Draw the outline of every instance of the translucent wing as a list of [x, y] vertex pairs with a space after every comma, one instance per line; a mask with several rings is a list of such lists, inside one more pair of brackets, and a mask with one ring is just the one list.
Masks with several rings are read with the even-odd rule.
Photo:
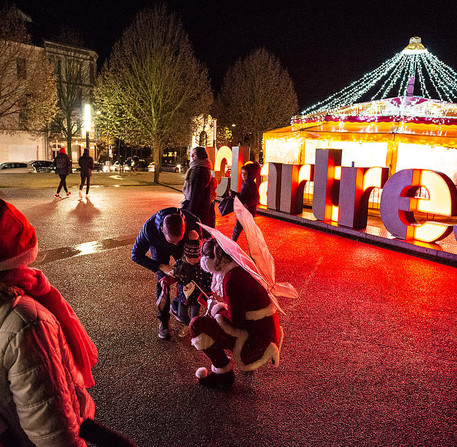
[[200, 223], [201, 226], [207, 231], [216, 239], [223, 250], [239, 265], [254, 277], [263, 287], [267, 289], [267, 283], [261, 275], [252, 259], [245, 253], [237, 243], [233, 241], [218, 230], [216, 229]]
[[243, 227], [247, 241], [250, 256], [253, 260], [259, 272], [268, 284], [271, 287], [275, 282], [275, 272], [274, 259], [270, 253], [261, 231], [256, 224], [252, 215], [241, 202], [238, 197], [235, 197], [234, 206], [234, 210], [237, 218]]
[[249, 253], [255, 264], [259, 273], [268, 285], [267, 291], [271, 292], [276, 296], [281, 296], [297, 298], [298, 294], [294, 287], [289, 283], [277, 283], [275, 279], [275, 268], [274, 259], [271, 254], [265, 241], [263, 234], [257, 225], [252, 215], [243, 205], [236, 196], [234, 203], [234, 210], [238, 220], [242, 224], [248, 244]]
[[275, 273], [274, 260], [269, 251], [261, 231], [256, 224], [251, 214], [241, 203], [236, 196], [234, 204], [235, 214], [242, 225], [247, 239], [250, 256], [245, 253], [238, 244], [220, 232], [220, 231], [202, 224], [199, 224], [212, 235], [218, 242], [223, 250], [239, 265], [254, 277], [266, 290], [270, 298], [280, 312], [285, 313], [281, 308], [275, 296], [298, 297], [298, 294], [293, 286], [288, 283], [276, 283], [275, 278]]

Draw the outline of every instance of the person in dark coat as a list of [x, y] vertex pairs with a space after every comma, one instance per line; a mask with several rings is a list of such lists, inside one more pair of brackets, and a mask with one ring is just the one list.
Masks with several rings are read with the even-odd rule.
[[85, 148], [83, 155], [79, 159], [79, 165], [81, 168], [80, 177], [81, 175], [81, 182], [79, 188], [79, 196], [81, 200], [83, 197], [82, 189], [87, 181], [86, 190], [86, 199], [90, 198], [89, 197], [90, 180], [92, 173], [93, 168], [94, 170], [94, 162], [93, 158], [89, 154], [89, 149]]
[[[248, 210], [255, 218], [256, 213], [256, 209], [259, 202], [260, 195], [259, 194], [259, 185], [255, 182], [260, 173], [260, 165], [256, 162], [248, 163], [242, 167], [241, 174], [243, 182], [239, 194], [237, 194], [241, 202]], [[236, 241], [241, 233], [243, 228], [239, 221], [237, 220], [233, 230], [231, 240]], [[237, 193], [231, 192], [232, 195]]]
[[[188, 239], [188, 234], [194, 229], [201, 238], [201, 229], [198, 218], [188, 211], [173, 207], [159, 210], [147, 220], [140, 231], [132, 248], [131, 257], [133, 261], [157, 274], [156, 297], [158, 303], [159, 339], [170, 339], [169, 321], [170, 315], [170, 304], [168, 300], [163, 305], [159, 304], [162, 294], [162, 286], [161, 279], [172, 273], [174, 262], [170, 259], [179, 260], [183, 255], [185, 245]], [[150, 250], [150, 257], [145, 255]]]
[[191, 158], [190, 167], [186, 174], [183, 189], [185, 198], [182, 204], [182, 209], [186, 209], [199, 218], [203, 224], [211, 225], [211, 163], [204, 147], [194, 147], [191, 152]]
[[60, 192], [62, 188], [63, 188], [69, 198], [70, 194], [72, 194], [68, 191], [66, 183], [66, 177], [72, 172], [72, 168], [71, 161], [68, 156], [64, 147], [62, 147], [59, 152], [59, 153], [54, 160], [55, 172], [60, 178], [60, 182], [55, 195], [56, 198], [60, 198]]

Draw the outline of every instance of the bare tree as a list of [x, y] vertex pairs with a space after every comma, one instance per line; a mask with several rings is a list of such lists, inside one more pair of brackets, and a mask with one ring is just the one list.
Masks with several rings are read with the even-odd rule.
[[[159, 167], [163, 148], [169, 143], [189, 141], [195, 116], [208, 112], [212, 101], [212, 94], [207, 70], [195, 57], [191, 44], [180, 20], [163, 5], [139, 13], [132, 24], [124, 33], [120, 41], [116, 43], [108, 63], [99, 79], [95, 94], [97, 110], [100, 112], [97, 123], [102, 132], [121, 139], [132, 144], [145, 144], [151, 146], [153, 160]], [[154, 182], [159, 181], [159, 169], [155, 170]]]
[[247, 144], [251, 146], [253, 158], [259, 159], [263, 132], [277, 127], [281, 127], [290, 123], [291, 117], [297, 113], [298, 107], [297, 96], [291, 79], [288, 73], [281, 65], [279, 60], [272, 54], [264, 49], [258, 49], [245, 58], [237, 61], [226, 73], [221, 90], [218, 96], [215, 111], [221, 129], [232, 132], [232, 140], [234, 144]]
[[56, 113], [56, 104], [57, 100], [55, 82], [52, 67], [46, 59], [42, 48], [31, 45], [29, 36], [26, 30], [24, 21], [19, 11], [15, 7], [9, 8], [5, 7], [0, 13], [0, 114], [1, 128], [9, 130], [16, 130], [20, 128], [32, 131], [40, 131], [44, 129]]
[[[45, 41], [45, 48], [47, 55], [54, 65], [58, 99], [58, 111], [53, 121], [53, 131], [64, 136], [70, 158], [73, 137], [78, 136], [85, 138], [81, 133], [83, 122], [83, 104], [92, 104], [93, 89], [95, 81], [95, 69], [96, 55], [93, 51], [82, 48], [80, 40], [68, 33], [59, 35], [58, 42]], [[67, 43], [71, 40], [75, 43]]]
[[56, 77], [57, 77], [58, 106], [59, 110], [54, 120], [54, 128], [63, 134], [65, 138], [69, 156], [71, 157], [72, 138], [81, 133], [82, 121], [82, 90], [81, 86], [82, 82], [82, 77], [81, 66], [78, 60], [70, 57], [66, 57], [59, 61]]

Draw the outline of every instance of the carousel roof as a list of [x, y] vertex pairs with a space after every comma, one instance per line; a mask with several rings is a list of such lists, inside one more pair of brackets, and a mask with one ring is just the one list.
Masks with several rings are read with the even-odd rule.
[[[293, 117], [289, 131], [299, 131], [318, 134], [327, 133], [338, 133], [343, 134], [347, 133], [368, 134], [394, 134], [443, 138], [448, 137], [455, 141], [457, 137], [457, 104], [414, 96], [402, 96], [361, 103], [332, 110], [327, 113], [318, 113]], [[275, 130], [279, 133], [285, 132], [287, 128]]]

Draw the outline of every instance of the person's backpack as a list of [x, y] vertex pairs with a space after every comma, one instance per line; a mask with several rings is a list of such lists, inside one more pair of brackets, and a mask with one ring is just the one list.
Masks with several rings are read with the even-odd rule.
[[56, 157], [56, 169], [64, 169], [66, 168], [66, 164], [64, 158], [64, 157], [60, 156], [60, 155]]

